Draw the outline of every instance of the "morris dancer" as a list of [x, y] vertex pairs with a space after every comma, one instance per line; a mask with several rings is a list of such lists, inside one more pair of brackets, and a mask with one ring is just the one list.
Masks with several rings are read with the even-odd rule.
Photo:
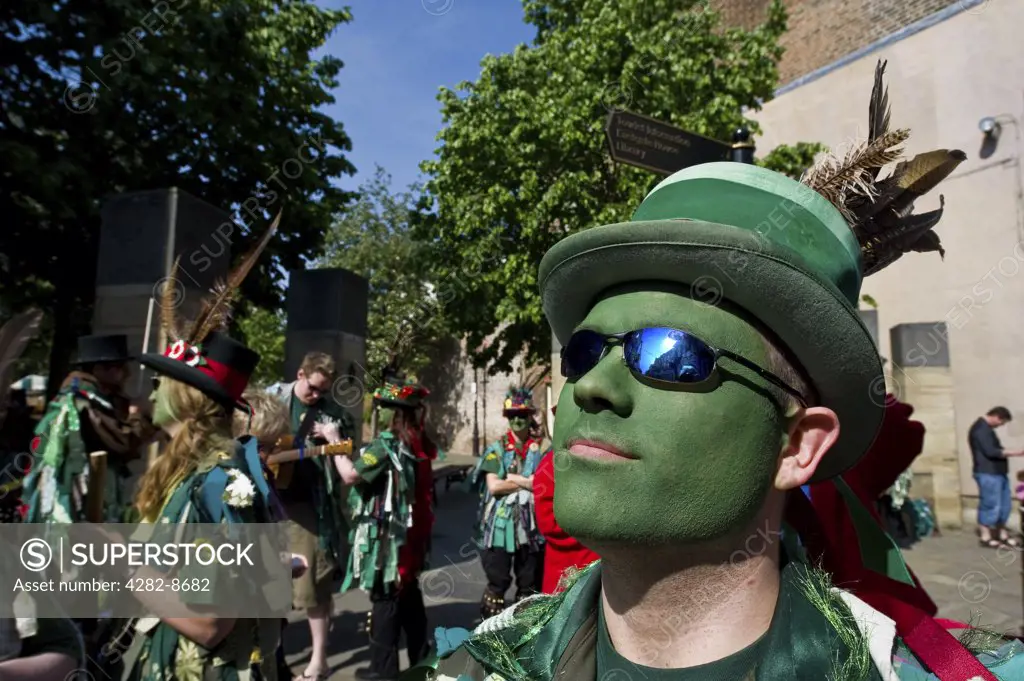
[[[216, 332], [200, 337], [191, 334], [185, 345], [172, 344], [164, 355], [143, 355], [140, 361], [161, 375], [154, 393], [154, 422], [171, 437], [169, 444], [141, 479], [136, 503], [145, 523], [273, 523], [280, 519], [271, 510], [270, 491], [263, 474], [255, 443], [246, 449], [233, 438], [231, 410], [250, 408], [240, 400], [259, 355], [226, 336]], [[130, 650], [125, 654], [125, 681], [157, 681], [192, 678], [231, 681], [241, 680], [258, 668], [265, 679], [277, 679], [274, 655], [281, 629], [279, 618], [236, 619], [211, 616], [184, 593], [177, 595], [192, 616], [135, 621]], [[239, 574], [237, 579], [224, 579], [211, 587], [223, 598], [226, 589], [235, 603], [253, 602], [258, 596], [257, 587]], [[141, 568], [133, 577], [146, 577], [151, 568]], [[198, 603], [204, 603], [209, 595], [197, 593]], [[136, 594], [146, 604], [144, 594]], [[190, 365], [199, 356], [199, 364]]]
[[131, 521], [131, 503], [124, 483], [131, 474], [127, 464], [141, 456], [141, 447], [158, 433], [149, 418], [131, 405], [122, 391], [130, 372], [128, 362], [134, 358], [128, 353], [126, 335], [79, 337], [77, 368], [69, 374], [36, 429], [31, 448], [34, 456], [33, 469], [25, 481], [26, 523], [68, 523], [85, 521], [85, 500], [88, 489], [88, 456], [92, 451], [107, 451], [110, 469], [104, 495], [106, 521], [115, 523]]
[[484, 451], [471, 482], [482, 490], [476, 540], [487, 581], [481, 604], [481, 614], [485, 619], [501, 612], [505, 604], [505, 595], [512, 584], [514, 574], [517, 588], [515, 602], [540, 592], [542, 586], [544, 538], [538, 526], [534, 505], [534, 475], [547, 448], [541, 437], [533, 434], [536, 429], [533, 422], [535, 412], [532, 391], [525, 388], [510, 388], [504, 401], [503, 414], [508, 420], [509, 431]]
[[[880, 63], [870, 109], [869, 143], [842, 160], [827, 157], [799, 182], [759, 167], [737, 163], [712, 163], [690, 167], [664, 180], [646, 197], [629, 222], [583, 230], [556, 244], [543, 258], [538, 279], [547, 318], [563, 347], [562, 370], [566, 378], [555, 429], [556, 515], [563, 528], [602, 556], [559, 596], [538, 596], [481, 625], [475, 634], [459, 643], [453, 631], [439, 637], [438, 681], [493, 678], [572, 681], [610, 678], [801, 680], [968, 681], [1024, 678], [1024, 646], [1018, 641], [985, 641], [970, 651], [901, 592], [916, 590], [900, 553], [839, 476], [867, 451], [883, 419], [883, 372], [876, 348], [857, 311], [861, 281], [911, 251], [942, 251], [933, 228], [942, 211], [913, 216], [910, 204], [950, 174], [966, 155], [942, 149], [917, 156], [880, 180], [881, 167], [896, 161], [908, 131], [891, 131]], [[861, 546], [860, 581], [838, 590], [802, 549], [823, 534], [801, 486], [832, 480], [849, 511]], [[787, 499], [807, 514], [790, 514], [783, 525]]]
[[[140, 480], [135, 504], [144, 522], [169, 525], [275, 523], [283, 519], [272, 509], [272, 494], [264, 474], [255, 438], [233, 439], [232, 414], [237, 409], [252, 415], [251, 407], [241, 398], [260, 358], [257, 353], [224, 334], [239, 287], [278, 228], [280, 213], [261, 240], [204, 302], [195, 320], [187, 326], [177, 319], [173, 280], [167, 283], [161, 306], [161, 323], [169, 343], [163, 354], [144, 354], [139, 360], [159, 375], [152, 396], [153, 420], [170, 438], [170, 442]], [[117, 639], [131, 641], [124, 658], [124, 681], [165, 681], [169, 679], [202, 679], [206, 681], [244, 681], [255, 678], [277, 681], [274, 656], [281, 630], [280, 618], [238, 617], [214, 617], [206, 606], [212, 592], [224, 603], [257, 603], [265, 600], [258, 584], [243, 573], [228, 575], [214, 572], [209, 592], [181, 592], [173, 599], [188, 611], [186, 616], [133, 619], [130, 630]], [[135, 592], [134, 597], [156, 614], [166, 595]], [[153, 568], [142, 566], [124, 577], [138, 579], [167, 577]], [[170, 279], [175, 279], [178, 265], [176, 261]]]
[[369, 593], [372, 604], [369, 627], [371, 664], [354, 672], [355, 678], [367, 681], [397, 679], [399, 674], [398, 642], [401, 631], [405, 632], [410, 664], [415, 665], [429, 653], [426, 611], [418, 579], [428, 562], [433, 521], [432, 498], [432, 463], [438, 451], [425, 432], [423, 401], [430, 393], [425, 387], [409, 382], [402, 384], [388, 382], [374, 393], [375, 406], [379, 408], [378, 423], [382, 430], [354, 464], [345, 459], [341, 477], [351, 486], [350, 503], [353, 527], [350, 534], [350, 558], [342, 590], [358, 587]]

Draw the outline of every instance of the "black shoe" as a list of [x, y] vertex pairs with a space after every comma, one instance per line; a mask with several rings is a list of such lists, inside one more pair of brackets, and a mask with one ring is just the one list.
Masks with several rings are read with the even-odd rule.
[[353, 675], [355, 679], [362, 681], [397, 681], [397, 677], [391, 677], [383, 676], [376, 672], [370, 667], [363, 667], [355, 670]]

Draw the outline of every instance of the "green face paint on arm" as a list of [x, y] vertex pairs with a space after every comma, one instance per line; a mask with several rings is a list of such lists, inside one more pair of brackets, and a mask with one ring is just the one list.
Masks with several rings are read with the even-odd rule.
[[[744, 528], [759, 511], [771, 486], [787, 426], [766, 384], [757, 374], [725, 358], [719, 363], [718, 374], [704, 385], [672, 387], [654, 386], [634, 378], [624, 361], [621, 346], [614, 346], [596, 367], [576, 381], [566, 383], [560, 396], [553, 440], [557, 481], [554, 504], [557, 521], [570, 535], [600, 543], [686, 543], [710, 540]], [[768, 353], [762, 335], [738, 313], [692, 300], [684, 287], [642, 291], [633, 286], [605, 296], [594, 306], [580, 327], [611, 334], [657, 325], [687, 330], [713, 345], [733, 351], [763, 367]], [[614, 460], [587, 458], [568, 451], [574, 441], [583, 439], [612, 445], [636, 458]]]

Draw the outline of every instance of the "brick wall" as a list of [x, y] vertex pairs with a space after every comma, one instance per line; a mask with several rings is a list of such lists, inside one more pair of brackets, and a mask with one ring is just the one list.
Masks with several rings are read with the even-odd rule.
[[[961, 0], [784, 0], [789, 16], [789, 29], [781, 41], [786, 51], [780, 66], [780, 85], [784, 85], [804, 75], [829, 64], [855, 51]], [[711, 0], [711, 5], [723, 13], [725, 21], [736, 26], [751, 27], [761, 22], [770, 0]]]

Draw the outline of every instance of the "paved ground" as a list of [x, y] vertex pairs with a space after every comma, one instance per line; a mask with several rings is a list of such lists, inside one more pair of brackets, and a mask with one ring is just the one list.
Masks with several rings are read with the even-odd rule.
[[1018, 550], [1003, 548], [994, 550], [980, 547], [977, 539], [971, 531], [957, 532], [946, 531], [941, 537], [932, 537], [920, 542], [904, 553], [907, 561], [940, 609], [941, 616], [1016, 635], [1024, 635], [1024, 608], [1022, 594], [1022, 584], [1024, 572], [1024, 553]]
[[[942, 536], [926, 539], [905, 552], [907, 560], [940, 608], [940, 616], [979, 624], [1000, 631], [1024, 634], [1024, 608], [1022, 604], [1022, 573], [1024, 554], [1015, 551], [982, 549], [972, 534], [964, 532], [946, 532]], [[454, 489], [440, 495], [433, 551], [434, 569], [424, 575], [422, 581], [431, 631], [438, 626], [468, 626], [476, 616], [484, 582], [475, 548], [467, 542], [475, 511], [475, 498]], [[367, 636], [362, 630], [369, 604], [368, 598], [358, 591], [336, 597], [330, 644], [330, 681], [348, 681], [355, 669], [368, 663]], [[288, 660], [296, 674], [303, 672], [309, 655], [309, 630], [301, 616], [296, 612], [284, 634]]]

